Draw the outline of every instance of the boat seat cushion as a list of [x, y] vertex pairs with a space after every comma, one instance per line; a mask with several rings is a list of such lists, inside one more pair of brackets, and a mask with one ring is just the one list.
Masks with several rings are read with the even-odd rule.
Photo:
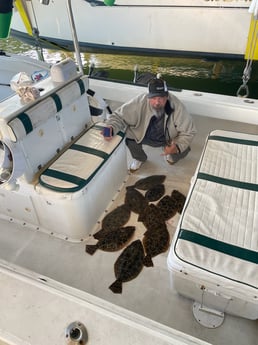
[[[80, 98], [85, 94], [84, 100], [85, 106], [85, 110], [88, 103], [86, 93], [88, 86], [88, 78], [84, 76], [82, 78], [72, 82], [57, 91], [52, 93], [48, 97], [33, 105], [24, 112], [22, 112], [10, 121], [9, 120], [8, 126], [10, 139], [14, 142], [21, 140], [35, 129], [45, 124], [48, 120], [52, 118], [56, 121], [61, 134], [62, 128], [66, 129], [70, 127], [75, 127], [71, 124], [75, 123], [80, 127], [86, 123], [90, 122], [90, 113], [87, 114], [86, 110], [83, 112], [76, 112], [73, 108]], [[79, 134], [77, 129], [77, 133], [73, 133], [73, 135]], [[69, 120], [69, 125], [65, 123]], [[76, 116], [76, 120], [75, 122], [74, 116]]]
[[22, 155], [25, 169], [23, 173], [27, 181], [32, 181], [40, 170], [45, 168], [63, 150], [85, 131], [85, 129], [91, 126], [93, 122], [91, 116], [86, 92], [88, 87], [88, 78], [84, 76], [58, 88], [51, 89], [46, 96], [41, 98], [37, 101], [22, 107], [20, 112], [11, 120], [7, 124], [8, 139]]
[[243, 285], [258, 288], [258, 272], [257, 268], [258, 258], [258, 136], [254, 135], [216, 130], [209, 135], [184, 208], [178, 227], [173, 251], [178, 259], [204, 271], [229, 279]]
[[41, 174], [39, 179], [39, 183], [46, 188], [59, 192], [75, 192], [86, 186], [108, 160], [124, 138], [124, 133], [120, 132], [110, 141], [105, 141], [101, 133], [105, 125], [102, 123], [95, 123], [91, 128], [65, 151], [62, 155]]

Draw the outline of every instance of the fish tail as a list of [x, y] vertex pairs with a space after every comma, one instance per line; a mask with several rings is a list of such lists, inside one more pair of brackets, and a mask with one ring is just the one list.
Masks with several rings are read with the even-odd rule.
[[97, 245], [86, 245], [85, 251], [89, 254], [92, 255], [96, 252], [97, 248]]
[[96, 233], [96, 234], [93, 235], [94, 239], [95, 239], [99, 240], [101, 237], [101, 235], [100, 235]]
[[153, 263], [152, 259], [150, 255], [146, 255], [143, 260], [143, 265], [147, 267], [152, 267], [154, 266]]
[[114, 293], [122, 293], [122, 282], [118, 280], [117, 280], [109, 286], [109, 289]]
[[140, 212], [137, 219], [138, 222], [142, 222], [143, 219], [142, 214], [141, 212]]

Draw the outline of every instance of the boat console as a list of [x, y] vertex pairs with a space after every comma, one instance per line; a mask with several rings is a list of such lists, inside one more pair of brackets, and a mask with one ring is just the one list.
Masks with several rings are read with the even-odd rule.
[[111, 142], [105, 142], [101, 133], [104, 125], [102, 122], [94, 122], [91, 116], [87, 93], [88, 87], [88, 78], [77, 73], [75, 63], [65, 60], [52, 67], [50, 76], [33, 85], [39, 90], [40, 96], [27, 102], [23, 101], [17, 93], [0, 103], [1, 167], [0, 173], [1, 183], [1, 196], [0, 217], [4, 217], [13, 222], [21, 223], [27, 227], [49, 233], [55, 236], [74, 241], [79, 241], [85, 238], [92, 229], [114, 195], [121, 185], [127, 173], [126, 156], [123, 132], [118, 134]]

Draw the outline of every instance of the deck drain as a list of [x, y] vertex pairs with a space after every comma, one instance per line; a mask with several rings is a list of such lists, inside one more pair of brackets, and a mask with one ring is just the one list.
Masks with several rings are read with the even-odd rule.
[[79, 344], [83, 345], [87, 343], [88, 337], [86, 327], [80, 322], [78, 321], [76, 321], [72, 323], [66, 328], [65, 335], [67, 340], [73, 342], [73, 344]]

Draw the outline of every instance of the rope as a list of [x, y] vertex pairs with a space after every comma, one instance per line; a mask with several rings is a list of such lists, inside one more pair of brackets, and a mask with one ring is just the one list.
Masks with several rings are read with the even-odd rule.
[[247, 84], [251, 77], [252, 66], [254, 55], [256, 49], [257, 41], [256, 26], [257, 28], [257, 19], [255, 19], [255, 25], [252, 34], [251, 42], [250, 43], [250, 47], [251, 47], [249, 51], [248, 57], [245, 68], [244, 69], [242, 79], [243, 83], [242, 84], [239, 88], [237, 92], [237, 96], [239, 97], [243, 97], [245, 98], [249, 96], [249, 88]]

